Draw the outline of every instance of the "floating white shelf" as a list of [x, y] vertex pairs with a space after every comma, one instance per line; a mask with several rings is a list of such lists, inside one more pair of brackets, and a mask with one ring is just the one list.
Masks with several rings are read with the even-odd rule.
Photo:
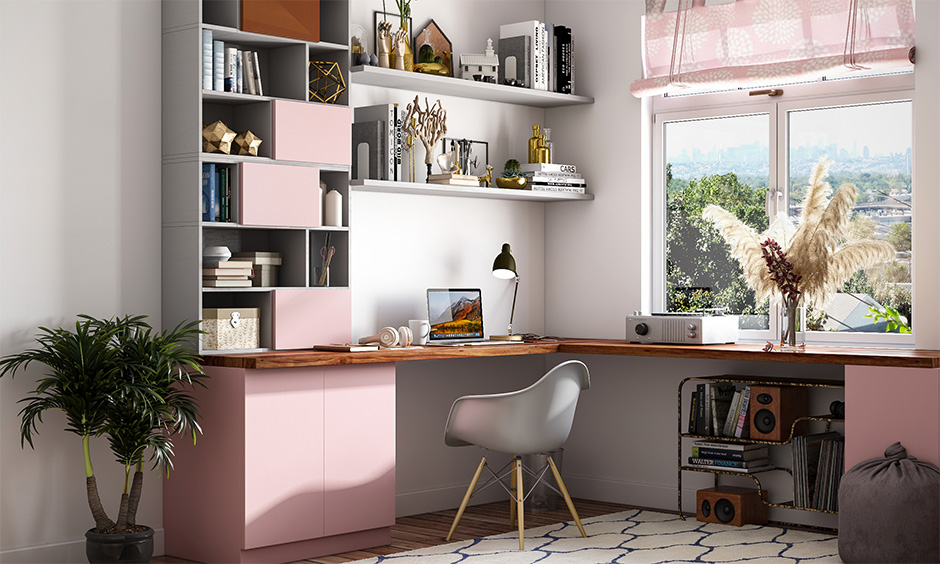
[[392, 88], [430, 94], [460, 97], [545, 108], [594, 103], [593, 97], [550, 92], [467, 80], [384, 68], [367, 66], [357, 66], [350, 69], [350, 83]]
[[473, 198], [548, 202], [557, 201], [582, 201], [595, 199], [592, 194], [586, 194], [555, 192], [537, 192], [529, 190], [505, 189], [498, 188], [454, 186], [422, 183], [384, 181], [378, 180], [350, 180], [350, 190], [355, 191], [425, 195]]

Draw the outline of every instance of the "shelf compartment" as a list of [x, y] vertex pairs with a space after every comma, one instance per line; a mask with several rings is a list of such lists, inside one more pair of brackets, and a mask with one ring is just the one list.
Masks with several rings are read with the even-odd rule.
[[[300, 288], [307, 286], [307, 258], [308, 252], [307, 233], [306, 229], [247, 229], [236, 227], [221, 227], [203, 230], [203, 246], [227, 246], [232, 253], [257, 251], [278, 252], [282, 257], [282, 265], [278, 266], [277, 287]], [[262, 291], [271, 291], [271, 287], [258, 287]], [[203, 288], [204, 294], [209, 293], [210, 288]], [[248, 291], [250, 288], [240, 288], [236, 290]]]
[[[207, 101], [203, 102], [203, 122], [207, 124], [220, 120], [236, 134], [250, 130], [262, 140], [258, 150], [258, 157], [272, 158], [272, 148], [273, 130], [271, 116], [271, 102], [260, 100], [253, 96], [239, 95], [243, 102], [238, 104]], [[209, 158], [235, 157], [240, 156], [244, 158], [257, 158], [250, 155], [239, 155], [209, 152], [202, 152], [203, 156]], [[202, 141], [200, 136], [200, 148]]]
[[492, 84], [449, 77], [443, 77], [419, 73], [408, 73], [400, 70], [366, 66], [355, 66], [350, 69], [349, 78], [350, 83], [398, 89], [429, 94], [460, 97], [480, 100], [545, 108], [587, 104], [595, 102], [592, 97], [535, 90], [524, 88]]
[[545, 202], [560, 201], [587, 201], [595, 199], [592, 194], [563, 193], [559, 192], [537, 192], [529, 190], [519, 190], [483, 187], [471, 187], [388, 181], [378, 180], [361, 179], [350, 181], [350, 187], [352, 191], [424, 195], [428, 195], [506, 200], [537, 201]]
[[315, 231], [311, 230], [309, 234], [310, 238], [311, 259], [309, 275], [310, 286], [317, 286], [317, 268], [321, 266], [322, 262], [321, 252], [324, 247], [326, 236], [330, 235], [330, 245], [336, 249], [330, 264], [328, 288], [349, 287], [349, 231], [330, 231], [325, 229]]

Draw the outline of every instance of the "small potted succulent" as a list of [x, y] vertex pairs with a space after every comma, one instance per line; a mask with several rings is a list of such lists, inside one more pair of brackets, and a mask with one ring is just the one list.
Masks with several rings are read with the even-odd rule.
[[508, 159], [505, 164], [502, 176], [495, 178], [496, 185], [501, 188], [524, 189], [527, 185], [527, 181], [526, 177], [522, 175], [521, 168], [519, 161], [515, 159]]
[[[21, 446], [34, 447], [33, 440], [44, 412], [51, 409], [62, 410], [66, 418], [65, 430], [81, 437], [84, 456], [85, 487], [95, 526], [86, 532], [86, 552], [89, 562], [148, 562], [153, 552], [153, 528], [136, 524], [136, 515], [143, 484], [143, 464], [147, 454], [156, 467], [172, 468], [173, 435], [191, 435], [193, 442], [200, 431], [198, 404], [189, 391], [206, 377], [195, 349], [199, 322], [183, 323], [171, 330], [156, 332], [144, 321], [146, 316], [128, 316], [102, 320], [81, 314], [73, 329], [40, 327], [36, 348], [0, 358], [0, 377], [25, 369], [32, 363], [44, 365], [45, 374], [39, 377], [35, 389], [21, 401]], [[122, 496], [116, 522], [109, 518], [100, 500], [89, 446], [91, 439], [105, 435], [115, 458], [124, 468]]]

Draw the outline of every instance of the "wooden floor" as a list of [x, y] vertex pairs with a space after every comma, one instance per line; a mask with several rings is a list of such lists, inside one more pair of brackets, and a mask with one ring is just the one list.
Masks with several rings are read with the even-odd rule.
[[[444, 539], [456, 513], [456, 509], [398, 518], [392, 529], [392, 541], [390, 545], [299, 561], [299, 563], [338, 564], [356, 560], [391, 554], [463, 540], [467, 540], [517, 530], [509, 525], [509, 501], [467, 507], [451, 542]], [[558, 510], [543, 512], [525, 512], [524, 521], [526, 529], [569, 521], [571, 517], [563, 502]], [[627, 510], [630, 506], [601, 502], [574, 499], [575, 506], [582, 520], [596, 516]], [[189, 564], [190, 561], [163, 556], [151, 559], [152, 564]]]

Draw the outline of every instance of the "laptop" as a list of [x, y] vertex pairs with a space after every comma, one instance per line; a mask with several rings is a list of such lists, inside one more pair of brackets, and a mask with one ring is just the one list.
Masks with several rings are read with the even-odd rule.
[[477, 288], [429, 288], [427, 292], [428, 318], [430, 325], [428, 345], [456, 345], [483, 342], [484, 338], [481, 290]]

